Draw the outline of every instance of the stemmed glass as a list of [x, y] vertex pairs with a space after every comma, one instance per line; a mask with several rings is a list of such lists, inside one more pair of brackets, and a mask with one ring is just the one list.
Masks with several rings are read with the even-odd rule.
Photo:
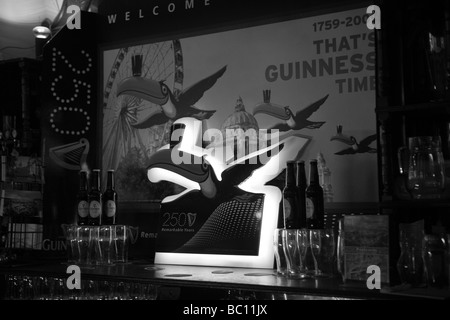
[[129, 284], [126, 283], [122, 281], [118, 282], [117, 281], [114, 285], [114, 291], [113, 300], [129, 300], [128, 295], [129, 297]]
[[82, 280], [82, 287], [81, 285], [82, 291], [82, 299], [85, 300], [99, 300], [98, 289], [98, 284], [96, 281], [92, 280]]
[[66, 282], [61, 278], [52, 278], [50, 279], [51, 283], [51, 289], [52, 287], [51, 298], [53, 300], [65, 300], [67, 297], [67, 290]]
[[112, 300], [113, 294], [113, 290], [111, 290], [112, 285], [109, 281], [105, 280], [101, 281], [98, 281], [97, 285], [98, 291], [97, 300]]

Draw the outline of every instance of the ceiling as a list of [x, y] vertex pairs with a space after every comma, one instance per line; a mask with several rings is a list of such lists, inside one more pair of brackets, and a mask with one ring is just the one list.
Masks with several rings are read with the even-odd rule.
[[52, 31], [60, 27], [59, 23], [62, 13], [67, 16], [66, 9], [68, 5], [75, 4], [79, 6], [82, 10], [90, 11], [97, 6], [99, 1], [77, 0], [0, 0], [0, 60], [6, 60], [24, 57], [29, 58], [36, 58], [35, 49], [35, 39], [32, 30], [34, 27], [40, 25], [45, 19], [49, 19], [52, 24]]

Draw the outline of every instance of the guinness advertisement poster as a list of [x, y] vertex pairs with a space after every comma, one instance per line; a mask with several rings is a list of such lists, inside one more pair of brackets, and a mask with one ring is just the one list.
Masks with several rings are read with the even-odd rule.
[[[375, 34], [367, 26], [366, 8], [361, 8], [210, 33], [152, 41], [146, 40], [130, 44], [105, 47], [101, 49], [103, 98], [102, 167], [117, 170], [117, 190], [128, 200], [161, 199], [160, 225], [156, 247], [156, 262], [188, 264], [273, 267], [272, 235], [277, 223], [281, 190], [269, 183], [282, 174], [288, 160], [303, 160], [318, 159], [320, 177], [327, 203], [377, 202], [377, 165], [375, 105]], [[255, 139], [249, 138], [242, 145], [238, 130], [244, 133], [253, 132]], [[266, 141], [277, 132], [277, 140]], [[107, 23], [116, 24], [112, 15]]]

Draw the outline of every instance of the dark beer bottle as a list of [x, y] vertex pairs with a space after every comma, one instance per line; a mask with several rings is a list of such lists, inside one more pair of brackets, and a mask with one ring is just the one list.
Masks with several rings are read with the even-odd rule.
[[102, 224], [107, 225], [112, 225], [116, 224], [117, 214], [117, 199], [118, 201], [117, 193], [115, 190], [115, 183], [114, 170], [109, 170], [107, 173], [107, 186], [102, 198], [103, 202], [102, 220]]
[[102, 196], [100, 186], [100, 169], [94, 169], [93, 172], [92, 182], [92, 186], [88, 196], [89, 200], [89, 219], [88, 221], [89, 225], [101, 225], [102, 209]]
[[89, 210], [88, 185], [87, 172], [83, 170], [79, 172], [79, 190], [77, 194], [76, 204], [77, 216], [77, 225], [87, 225], [88, 223]]
[[302, 228], [306, 228], [306, 196], [305, 191], [306, 193], [307, 183], [305, 169], [305, 165], [304, 161], [297, 161], [297, 182], [296, 180], [297, 186], [298, 199], [299, 223], [299, 227]]
[[285, 229], [295, 229], [300, 228], [300, 223], [298, 208], [298, 195], [296, 187], [295, 168], [295, 161], [288, 161], [286, 169], [286, 177], [285, 186], [283, 190], [283, 202], [284, 224]]
[[312, 229], [324, 229], [324, 203], [323, 190], [319, 182], [319, 177], [318, 173], [317, 160], [313, 159], [314, 160], [310, 160], [309, 184], [306, 190], [306, 208], [307, 228]]

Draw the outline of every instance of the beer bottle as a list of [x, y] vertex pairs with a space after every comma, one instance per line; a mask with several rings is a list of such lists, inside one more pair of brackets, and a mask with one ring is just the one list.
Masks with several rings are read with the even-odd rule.
[[286, 169], [286, 177], [285, 186], [283, 190], [283, 202], [284, 224], [285, 229], [295, 229], [300, 228], [300, 224], [298, 208], [298, 195], [296, 187], [295, 168], [295, 161], [288, 161]]
[[88, 187], [87, 172], [83, 170], [79, 172], [79, 190], [77, 194], [76, 204], [77, 216], [77, 225], [87, 225], [88, 223], [89, 210]]
[[299, 223], [299, 227], [302, 228], [306, 228], [306, 196], [305, 192], [306, 192], [307, 183], [305, 169], [305, 162], [303, 161], [297, 161], [297, 182], [296, 180], [297, 185], [298, 201]]
[[114, 170], [108, 170], [107, 175], [107, 186], [105, 191], [103, 194], [103, 199], [102, 224], [107, 225], [112, 225], [116, 224], [117, 214], [117, 193], [115, 190], [115, 183]]
[[319, 177], [318, 172], [317, 161], [318, 160], [314, 159], [310, 161], [309, 184], [305, 191], [306, 197], [306, 211], [307, 229], [324, 229], [324, 203], [323, 190], [319, 182]]
[[88, 195], [89, 203], [89, 219], [88, 221], [89, 225], [101, 225], [102, 209], [102, 196], [100, 186], [100, 169], [93, 169], [92, 187]]

